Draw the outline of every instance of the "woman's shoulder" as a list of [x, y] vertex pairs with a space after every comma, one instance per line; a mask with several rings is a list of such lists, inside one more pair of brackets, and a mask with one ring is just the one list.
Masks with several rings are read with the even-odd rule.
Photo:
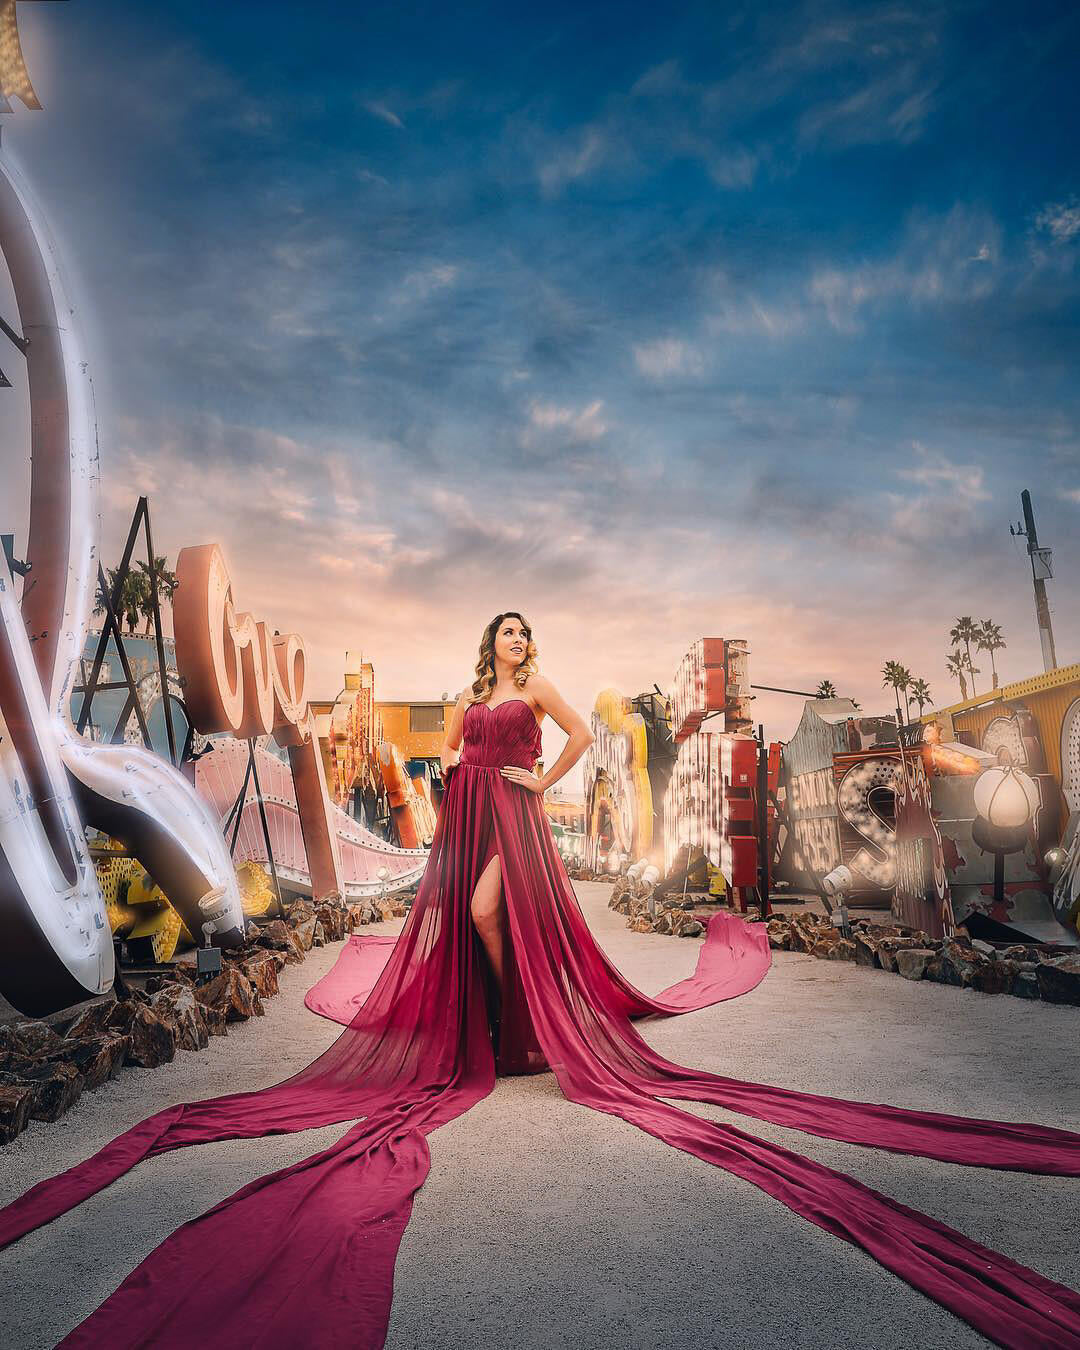
[[532, 700], [537, 707], [541, 706], [545, 697], [553, 691], [553, 686], [549, 680], [539, 672], [531, 672], [521, 686], [522, 693]]

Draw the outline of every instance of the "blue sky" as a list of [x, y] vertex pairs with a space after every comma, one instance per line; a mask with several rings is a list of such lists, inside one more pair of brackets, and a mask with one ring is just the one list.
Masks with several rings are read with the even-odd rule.
[[[1057, 566], [1051, 593], [1060, 663], [1080, 659], [1080, 515], [1078, 37], [1075, 5], [941, 4], [410, 6], [72, 3], [18, 7], [25, 54], [45, 111], [4, 117], [4, 141], [35, 185], [71, 260], [100, 398], [106, 545], [118, 549], [137, 492], [149, 491], [163, 548], [220, 539], [242, 604], [307, 638], [317, 695], [336, 693], [345, 648], [363, 648], [385, 697], [434, 697], [469, 680], [483, 623], [502, 608], [520, 608], [534, 625], [543, 669], [583, 712], [606, 683], [630, 693], [668, 682], [688, 643], [702, 634], [749, 638], [755, 681], [810, 690], [825, 676], [873, 712], [890, 706], [878, 670], [898, 658], [928, 679], [938, 704], [956, 697], [943, 668], [947, 630], [958, 613], [996, 619], [1010, 644], [998, 661], [1006, 679], [1041, 669], [1027, 560], [1007, 530], [1027, 486]], [[796, 699], [764, 695], [754, 710], [775, 736], [790, 735], [802, 707]]]

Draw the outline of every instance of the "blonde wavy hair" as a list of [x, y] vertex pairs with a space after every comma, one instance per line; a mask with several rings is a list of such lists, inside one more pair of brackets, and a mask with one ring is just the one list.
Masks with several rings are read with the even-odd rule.
[[518, 619], [525, 633], [526, 649], [523, 659], [515, 670], [512, 679], [518, 688], [523, 689], [530, 675], [537, 673], [537, 648], [532, 638], [532, 630], [527, 620], [518, 612], [507, 612], [497, 615], [486, 627], [480, 644], [479, 657], [475, 668], [477, 677], [472, 684], [467, 703], [486, 702], [490, 697], [495, 685], [495, 638], [503, 621], [508, 618]]

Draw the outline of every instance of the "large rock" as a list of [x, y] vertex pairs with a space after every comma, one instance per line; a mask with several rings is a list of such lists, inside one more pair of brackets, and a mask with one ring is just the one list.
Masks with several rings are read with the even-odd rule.
[[878, 944], [877, 955], [881, 968], [893, 973], [897, 973], [897, 955], [899, 951], [919, 948], [920, 944], [915, 938], [902, 936], [891, 936], [881, 940]]
[[231, 1022], [247, 1020], [254, 1015], [261, 1015], [262, 1005], [250, 981], [236, 967], [230, 966], [208, 983], [197, 988], [194, 994], [201, 1004], [218, 1009], [224, 1013], [226, 1021]]
[[912, 932], [898, 925], [892, 924], [876, 924], [868, 920], [857, 920], [852, 926], [854, 930], [863, 932], [876, 941], [889, 937], [905, 937], [916, 936]]
[[790, 950], [791, 944], [791, 926], [786, 920], [778, 919], [771, 919], [766, 926], [770, 948], [777, 950]]
[[982, 964], [972, 966], [970, 973], [970, 984], [972, 988], [987, 994], [999, 994], [1009, 992], [1013, 981], [1013, 974], [1007, 963], [991, 959]]
[[83, 1078], [72, 1064], [51, 1061], [47, 1062], [28, 1062], [16, 1071], [0, 1074], [0, 1080], [10, 1086], [24, 1085], [32, 1090], [30, 1113], [32, 1118], [48, 1122], [55, 1121], [68, 1110], [81, 1095], [84, 1087]]
[[821, 928], [817, 938], [810, 950], [810, 954], [818, 958], [836, 960], [854, 960], [855, 950], [854, 941], [844, 938], [838, 929], [829, 926]]
[[1016, 944], [1002, 950], [999, 954], [999, 959], [1003, 959], [1028, 962], [1038, 961], [1039, 955], [1037, 947], [1032, 944]]
[[61, 1038], [52, 1027], [43, 1022], [34, 1020], [14, 1023], [11, 1027], [14, 1045], [12, 1049], [28, 1058], [37, 1058], [53, 1048], [60, 1042]]
[[347, 916], [344, 908], [323, 903], [317, 910], [317, 917], [323, 929], [328, 941], [343, 941], [346, 935]]
[[878, 952], [879, 944], [877, 939], [869, 934], [864, 930], [858, 930], [854, 932], [853, 940], [855, 952], [855, 963], [860, 966], [871, 968], [880, 968], [881, 964]]
[[1042, 998], [1049, 1002], [1063, 1004], [1080, 1005], [1080, 954], [1048, 958], [1039, 962], [1035, 971]]
[[177, 1031], [177, 1041], [179, 1048], [192, 1052], [202, 1050], [208, 1045], [209, 1033], [203, 1014], [202, 1006], [196, 998], [193, 988], [180, 984], [169, 984], [153, 996], [152, 1005], [155, 1011], [173, 1023]]
[[927, 965], [935, 954], [931, 949], [914, 947], [910, 948], [898, 949], [895, 953], [896, 972], [906, 979], [917, 981], [923, 978]]
[[[967, 988], [974, 987], [976, 972], [992, 964], [988, 959], [958, 936], [945, 941], [926, 968], [925, 977], [938, 983]], [[979, 977], [992, 987], [994, 978], [988, 974]]]
[[187, 965], [178, 963], [173, 965], [169, 971], [160, 975], [151, 976], [146, 982], [145, 991], [151, 998], [165, 988], [174, 983], [182, 983], [190, 987], [194, 985], [194, 971]]
[[8, 1075], [0, 1074], [0, 1143], [8, 1143], [24, 1130], [30, 1119], [30, 1111], [35, 1098], [36, 1088]]
[[317, 919], [313, 916], [295, 924], [293, 930], [305, 952], [311, 949], [315, 943], [316, 931], [318, 923]]
[[287, 921], [290, 927], [306, 922], [315, 916], [315, 907], [308, 900], [300, 900], [290, 905], [287, 911]]
[[303, 961], [305, 952], [302, 942], [295, 932], [280, 920], [273, 920], [260, 930], [258, 944], [262, 947], [283, 952], [287, 963], [296, 964]]
[[258, 946], [274, 950], [287, 950], [291, 944], [290, 932], [288, 927], [282, 919], [274, 919], [260, 927], [255, 941]]
[[149, 1005], [136, 1004], [126, 1030], [131, 1042], [128, 1058], [129, 1062], [140, 1067], [153, 1068], [173, 1060], [177, 1049], [178, 1031], [173, 1021], [162, 1016]]
[[223, 1037], [227, 1035], [227, 1019], [225, 1009], [208, 1004], [200, 1003], [203, 1019], [210, 1036], [216, 1036]]
[[359, 927], [382, 921], [382, 915], [375, 907], [372, 900], [365, 900], [351, 904], [348, 910], [348, 928], [350, 932]]
[[60, 1047], [49, 1053], [48, 1060], [66, 1062], [75, 1067], [82, 1076], [85, 1090], [94, 1090], [108, 1079], [117, 1077], [130, 1052], [131, 1044], [130, 1036], [107, 1031], [99, 1035], [92, 1035], [79, 1038], [65, 1038]]
[[819, 927], [816, 916], [806, 915], [797, 915], [790, 920], [790, 950], [810, 953], [820, 936]]
[[68, 1028], [65, 1034], [67, 1039], [77, 1040], [92, 1036], [100, 1036], [110, 1028], [109, 1020], [117, 1001], [111, 998], [93, 1004], [81, 1011]]
[[279, 992], [278, 964], [271, 953], [264, 953], [243, 963], [239, 968], [261, 998], [271, 997]]

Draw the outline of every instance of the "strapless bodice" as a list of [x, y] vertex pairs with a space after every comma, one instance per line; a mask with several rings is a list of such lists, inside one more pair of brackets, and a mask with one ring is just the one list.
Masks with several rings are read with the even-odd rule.
[[459, 767], [497, 768], [506, 765], [514, 765], [532, 771], [541, 753], [541, 731], [532, 708], [524, 699], [506, 699], [492, 707], [485, 703], [474, 703], [467, 706], [464, 714], [462, 751]]

